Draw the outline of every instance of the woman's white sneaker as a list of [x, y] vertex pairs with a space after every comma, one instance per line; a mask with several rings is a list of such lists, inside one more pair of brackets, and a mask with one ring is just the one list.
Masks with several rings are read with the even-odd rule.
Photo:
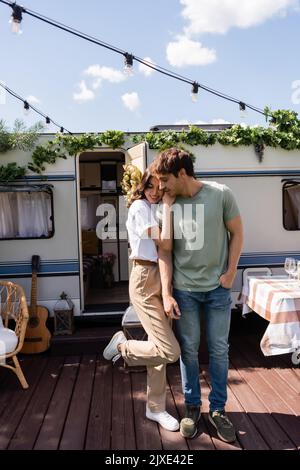
[[158, 422], [164, 429], [171, 431], [177, 431], [179, 428], [179, 422], [166, 411], [162, 412], [152, 412], [147, 406], [146, 408], [146, 417], [151, 420], [154, 421]]
[[124, 331], [120, 331], [116, 333], [115, 333], [106, 347], [103, 352], [103, 357], [107, 360], [112, 360], [114, 364], [121, 356], [121, 354], [118, 349], [118, 345], [123, 343], [127, 341], [127, 340], [123, 332]]

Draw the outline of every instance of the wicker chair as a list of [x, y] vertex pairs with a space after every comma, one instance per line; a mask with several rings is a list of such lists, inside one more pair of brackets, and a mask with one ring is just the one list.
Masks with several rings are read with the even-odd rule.
[[[18, 352], [20, 351], [23, 345], [27, 324], [29, 317], [25, 294], [23, 288], [17, 284], [10, 282], [0, 281], [0, 366], [8, 368], [14, 371], [24, 389], [28, 388], [27, 382], [24, 376], [17, 357]], [[11, 359], [14, 365], [7, 364], [6, 359]]]

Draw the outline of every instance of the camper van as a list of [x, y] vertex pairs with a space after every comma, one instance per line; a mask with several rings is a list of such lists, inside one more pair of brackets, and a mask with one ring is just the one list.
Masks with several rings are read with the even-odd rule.
[[[134, 146], [129, 138], [123, 148], [113, 149], [103, 146], [57, 162], [47, 167], [43, 175], [29, 174], [24, 180], [0, 185], [0, 196], [2, 209], [0, 231], [0, 278], [22, 284], [29, 300], [31, 290], [32, 270], [31, 259], [35, 254], [40, 257], [37, 292], [38, 303], [48, 308], [51, 315], [63, 290], [74, 302], [74, 314], [78, 316], [101, 315], [121, 315], [129, 304], [128, 289], [129, 266], [128, 259], [128, 243], [125, 226], [126, 218], [126, 207], [121, 188], [124, 163], [132, 163], [142, 171], [155, 159], [157, 151], [150, 149], [145, 142]], [[285, 258], [290, 256], [300, 260], [300, 151], [266, 148], [261, 162], [255, 153], [253, 147], [233, 147], [217, 144], [209, 147], [199, 146], [190, 148], [196, 158], [195, 163], [196, 176], [201, 179], [225, 184], [232, 189], [236, 197], [244, 223], [245, 241], [236, 279], [232, 291], [234, 305], [238, 305], [245, 269], [254, 271], [260, 268], [269, 268], [273, 274], [282, 273]], [[97, 228], [103, 214], [99, 209], [104, 203], [113, 206], [116, 212], [116, 230], [103, 239], [99, 238]], [[27, 164], [31, 153], [12, 151], [1, 155], [2, 164], [17, 161], [20, 165]], [[54, 136], [44, 134], [39, 137], [41, 144]], [[210, 126], [209, 132], [218, 132], [221, 126]]]

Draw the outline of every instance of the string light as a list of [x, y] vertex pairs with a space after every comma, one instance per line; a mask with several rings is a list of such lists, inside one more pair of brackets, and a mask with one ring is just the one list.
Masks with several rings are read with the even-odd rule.
[[22, 17], [23, 7], [20, 6], [15, 3], [11, 5], [10, 5], [13, 10], [10, 21], [11, 25], [11, 29], [12, 33], [19, 34], [23, 33], [22, 32], [20, 28]]
[[35, 113], [36, 113], [43, 117], [46, 121], [46, 125], [48, 125], [51, 123], [55, 126], [66, 131], [67, 132], [71, 135], [74, 135], [69, 130], [63, 127], [41, 111], [31, 104], [25, 99], [23, 98], [14, 91], [5, 85], [1, 82], [0, 83], [0, 87], [6, 91], [12, 96], [22, 102], [23, 102], [24, 112], [25, 113], [27, 114], [31, 108]]
[[124, 55], [124, 64], [125, 62], [124, 69], [124, 73], [128, 76], [134, 75], [133, 74], [133, 55], [129, 53], [126, 52]]
[[25, 99], [24, 104], [24, 114], [27, 115], [29, 114], [30, 108], [29, 104]]
[[197, 102], [198, 97], [198, 93], [199, 85], [197, 82], [194, 82], [192, 86], [191, 96], [192, 100], [194, 103]]
[[246, 105], [244, 102], [239, 102], [240, 116], [241, 120], [243, 121], [245, 120], [247, 116]]
[[[245, 103], [236, 98], [202, 84], [196, 82], [192, 80], [160, 66], [159, 65], [150, 63], [136, 56], [114, 46], [104, 42], [94, 37], [47, 17], [26, 8], [26, 9], [6, 0], [0, 0], [0, 2], [9, 6], [15, 11], [16, 7], [18, 7], [21, 14], [20, 22], [22, 18], [22, 13], [24, 13], [59, 29], [107, 49], [117, 53], [125, 57], [125, 63], [126, 73], [132, 73], [133, 60], [134, 60], [164, 75], [189, 84], [193, 87], [195, 83], [202, 89], [225, 100], [238, 104], [243, 103], [248, 108], [262, 115], [266, 115], [265, 111], [248, 103]], [[193, 93], [194, 99], [197, 93]]]

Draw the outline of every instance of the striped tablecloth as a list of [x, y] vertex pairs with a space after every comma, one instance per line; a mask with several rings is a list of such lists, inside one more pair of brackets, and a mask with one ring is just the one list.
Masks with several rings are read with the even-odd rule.
[[255, 312], [270, 322], [262, 339], [260, 345], [263, 352], [266, 356], [288, 353], [292, 353], [300, 347], [300, 282], [295, 280], [258, 277], [249, 277], [247, 282], [243, 287], [243, 291], [240, 299]]

